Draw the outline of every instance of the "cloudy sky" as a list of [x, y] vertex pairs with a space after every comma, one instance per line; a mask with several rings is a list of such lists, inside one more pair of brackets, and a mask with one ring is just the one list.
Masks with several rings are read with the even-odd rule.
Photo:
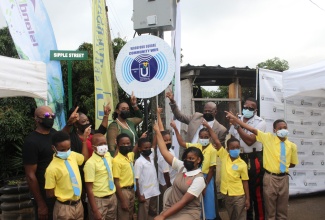
[[[200, 65], [220, 65], [226, 67], [234, 66], [241, 67], [247, 66], [254, 68], [258, 63], [277, 56], [288, 61], [291, 69], [308, 65], [325, 59], [325, 0], [216, 0], [181, 0], [182, 38], [183, 64]], [[43, 0], [53, 26], [59, 50], [76, 49], [82, 42], [92, 42], [91, 31], [91, 0]], [[134, 31], [131, 19], [133, 7], [133, 0], [107, 0], [112, 37], [121, 37], [129, 40], [133, 38]], [[6, 26], [4, 18], [0, 11], [0, 27]], [[165, 40], [170, 42], [170, 32], [165, 32]]]

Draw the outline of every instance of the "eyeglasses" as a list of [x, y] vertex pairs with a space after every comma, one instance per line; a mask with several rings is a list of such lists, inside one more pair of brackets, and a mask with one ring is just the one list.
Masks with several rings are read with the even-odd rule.
[[255, 111], [255, 109], [250, 107], [243, 106], [243, 109], [247, 110], [248, 109], [250, 111]]
[[[50, 118], [50, 117], [54, 119], [55, 119], [56, 116], [55, 113], [51, 113], [48, 112], [44, 113], [43, 117], [44, 116], [43, 118]], [[38, 116], [36, 117], [40, 118], [42, 117]]]

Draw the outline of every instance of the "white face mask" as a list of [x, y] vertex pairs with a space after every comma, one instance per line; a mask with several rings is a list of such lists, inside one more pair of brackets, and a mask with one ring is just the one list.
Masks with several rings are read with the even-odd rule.
[[287, 129], [280, 129], [282, 130], [278, 130], [276, 133], [278, 137], [284, 138], [288, 136], [289, 132]]
[[97, 146], [96, 149], [96, 153], [99, 155], [104, 156], [105, 154], [108, 150], [108, 146], [106, 145], [99, 145], [101, 146]]
[[199, 143], [203, 146], [207, 146], [210, 142], [209, 143], [209, 139], [199, 139]]

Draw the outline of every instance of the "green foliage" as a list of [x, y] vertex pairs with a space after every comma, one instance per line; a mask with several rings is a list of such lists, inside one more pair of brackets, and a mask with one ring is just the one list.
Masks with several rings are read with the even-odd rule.
[[217, 90], [218, 91], [209, 91], [201, 87], [202, 93], [202, 98], [228, 98], [228, 86], [219, 86]]
[[114, 59], [115, 61], [119, 53], [122, 48], [126, 43], [126, 41], [125, 41], [121, 38], [115, 38], [115, 40], [114, 38], [112, 42], [113, 48]]
[[272, 70], [278, 71], [282, 72], [289, 69], [289, 65], [287, 61], [285, 60], [279, 60], [281, 59], [277, 57], [273, 57], [275, 58], [269, 59], [267, 60], [258, 64], [257, 66], [261, 68]]
[[3, 56], [11, 57], [15, 58], [19, 58], [18, 55], [18, 54], [13, 41], [10, 35], [10, 33], [8, 27], [3, 27], [5, 28], [0, 29], [0, 54]]

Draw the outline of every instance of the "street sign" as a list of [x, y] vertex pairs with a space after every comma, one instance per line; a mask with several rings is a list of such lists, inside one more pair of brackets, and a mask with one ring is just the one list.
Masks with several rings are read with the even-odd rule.
[[72, 61], [81, 60], [87, 60], [88, 58], [88, 51], [77, 51], [59, 50], [51, 50], [50, 53], [50, 60], [74, 60]]

